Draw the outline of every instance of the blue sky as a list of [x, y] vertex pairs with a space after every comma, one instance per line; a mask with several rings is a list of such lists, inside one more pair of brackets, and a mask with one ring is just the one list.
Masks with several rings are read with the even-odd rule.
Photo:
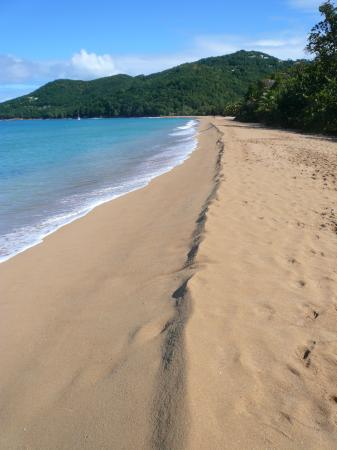
[[304, 57], [304, 49], [307, 32], [320, 19], [317, 10], [320, 1], [310, 0], [263, 0], [256, 2], [251, 1], [193, 0], [128, 0], [66, 0], [0, 0], [0, 101], [30, 92], [45, 82], [58, 78], [89, 79], [120, 73], [137, 74], [158, 71], [188, 61], [196, 60], [203, 57], [227, 54], [240, 49], [263, 51], [283, 59]]

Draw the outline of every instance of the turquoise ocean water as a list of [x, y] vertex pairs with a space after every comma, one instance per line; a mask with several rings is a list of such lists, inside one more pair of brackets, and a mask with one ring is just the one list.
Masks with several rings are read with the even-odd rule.
[[18, 253], [42, 241], [44, 237], [66, 224], [85, 214], [100, 204], [146, 185], [153, 178], [168, 171], [185, 160], [196, 146], [196, 133], [197, 121], [188, 119], [139, 118], [133, 119], [38, 120], [30, 121], [0, 121], [0, 261], [4, 261]]

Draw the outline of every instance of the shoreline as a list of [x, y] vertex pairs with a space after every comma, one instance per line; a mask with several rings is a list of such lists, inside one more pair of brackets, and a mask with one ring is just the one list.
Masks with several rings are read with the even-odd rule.
[[[130, 193], [144, 188], [150, 184], [155, 179], [173, 170], [185, 162], [190, 157], [197, 147], [199, 123], [201, 121], [195, 117], [191, 119], [196, 122], [195, 129], [195, 133], [191, 140], [194, 139], [193, 147], [180, 156], [178, 162], [168, 164], [157, 173], [149, 175], [146, 180], [140, 185], [117, 195], [115, 194], [111, 197], [107, 198], [103, 197], [84, 208], [76, 210], [67, 213], [69, 217], [66, 221], [54, 226], [50, 231], [47, 231], [36, 237], [37, 238], [19, 250], [15, 251], [11, 254], [3, 257], [0, 256], [0, 264], [5, 262], [26, 251], [27, 250], [43, 243], [46, 238], [56, 232], [60, 229], [87, 215], [98, 207], [104, 204], [129, 194]], [[47, 221], [55, 217], [53, 216], [43, 219]], [[190, 117], [186, 117], [186, 119]]]
[[[3, 324], [0, 329], [0, 352], [4, 369], [0, 375], [0, 386], [4, 396], [0, 427], [1, 431], [0, 446], [46, 448], [68, 447], [74, 448], [119, 448], [122, 442], [126, 448], [149, 448], [154, 441], [169, 442], [174, 428], [178, 433], [180, 413], [186, 411], [185, 400], [172, 394], [176, 402], [157, 402], [162, 395], [166, 398], [167, 390], [177, 389], [169, 383], [174, 379], [180, 383], [181, 361], [174, 359], [180, 353], [179, 348], [171, 346], [167, 353], [163, 350], [173, 337], [171, 324], [176, 316], [175, 300], [171, 297], [192, 270], [184, 265], [192, 240], [196, 221], [214, 183], [215, 166], [218, 157], [217, 132], [207, 119], [200, 119], [197, 148], [186, 161], [169, 172], [155, 179], [147, 186], [95, 208], [92, 212], [49, 235], [42, 244], [31, 248], [0, 265], [0, 304]], [[132, 436], [128, 431], [132, 423]], [[179, 389], [185, 390], [183, 382]]]
[[[154, 118], [158, 119], [165, 118], [189, 118], [198, 120], [198, 118], [203, 118], [208, 119], [206, 118], [210, 116], [191, 116], [173, 115], [167, 116], [120, 116], [98, 117], [81, 117], [80, 120], [103, 119], [139, 119], [150, 118], [148, 119]], [[0, 118], [0, 121], [15, 121], [48, 120], [78, 120], [78, 117], [49, 118], [44, 118], [39, 118]]]

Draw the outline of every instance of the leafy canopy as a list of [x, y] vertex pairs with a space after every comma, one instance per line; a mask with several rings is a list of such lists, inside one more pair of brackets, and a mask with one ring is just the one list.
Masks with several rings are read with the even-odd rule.
[[331, 1], [327, 1], [320, 6], [319, 9], [320, 13], [324, 16], [324, 20], [321, 21], [313, 27], [309, 35], [307, 47], [306, 46], [307, 51], [315, 55], [319, 60], [331, 60], [337, 58], [337, 8], [333, 5]]
[[337, 8], [329, 1], [322, 4], [319, 9], [324, 19], [311, 29], [308, 39], [307, 50], [315, 56], [314, 61], [298, 63], [288, 70], [274, 75], [269, 80], [259, 81], [249, 88], [238, 114], [237, 119], [247, 121], [257, 121], [269, 124], [273, 124], [305, 130], [337, 134]]

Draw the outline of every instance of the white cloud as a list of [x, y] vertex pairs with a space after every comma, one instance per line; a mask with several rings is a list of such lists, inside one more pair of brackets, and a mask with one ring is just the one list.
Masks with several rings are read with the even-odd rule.
[[34, 71], [32, 66], [35, 65], [28, 61], [23, 60], [10, 55], [0, 55], [0, 64], [1, 68], [0, 75], [0, 83], [15, 82], [19, 82], [30, 78], [30, 77]]
[[36, 61], [21, 59], [11, 55], [0, 55], [0, 83], [8, 83], [12, 82], [19, 83], [28, 80], [43, 80], [63, 77], [88, 79], [111, 75], [118, 73], [119, 71], [111, 55], [98, 55], [94, 53], [89, 53], [85, 50], [81, 50], [80, 52], [73, 55], [70, 60], [60, 61]]
[[255, 45], [261, 47], [272, 47], [277, 48], [285, 46], [289, 44], [290, 43], [284, 40], [270, 39], [263, 39], [261, 40], [255, 41]]
[[260, 51], [282, 59], [294, 59], [303, 58], [305, 55], [304, 49], [306, 44], [306, 37], [301, 35], [293, 36], [285, 32], [283, 36], [275, 38], [273, 37], [260, 39], [256, 40], [248, 37], [227, 35], [207, 36], [197, 38], [197, 46], [204, 51], [203, 52], [214, 55], [214, 56], [232, 52], [242, 49]]
[[186, 62], [190, 62], [194, 61], [200, 57], [199, 53], [193, 52], [189, 53], [174, 54], [162, 55], [121, 56], [117, 58], [118, 66], [121, 69], [120, 72], [130, 74], [130, 75], [147, 74], [158, 72], [181, 64]]
[[70, 66], [70, 70], [73, 70], [75, 74], [81, 75], [84, 77], [101, 77], [111, 75], [118, 73], [115, 62], [111, 55], [106, 54], [102, 55], [98, 55], [95, 53], [88, 53], [84, 48], [78, 53], [73, 55], [71, 59]]

